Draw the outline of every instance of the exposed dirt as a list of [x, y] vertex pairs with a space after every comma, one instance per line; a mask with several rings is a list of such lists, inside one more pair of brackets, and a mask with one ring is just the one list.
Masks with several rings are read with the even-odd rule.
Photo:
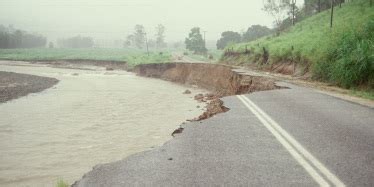
[[157, 78], [188, 85], [194, 85], [206, 89], [219, 96], [225, 96], [249, 93], [258, 91], [270, 90], [280, 88], [276, 86], [274, 79], [265, 77], [242, 74], [232, 71], [231, 67], [223, 65], [198, 63], [168, 63], [166, 64], [150, 64], [135, 66], [134, 72], [141, 76]]
[[204, 113], [197, 118], [196, 118], [191, 121], [199, 121], [207, 119], [217, 114], [222, 113], [229, 111], [229, 108], [225, 107], [223, 101], [217, 98], [218, 99], [214, 99], [208, 102], [207, 109]]
[[[61, 67], [68, 68], [79, 69], [79, 66], [86, 65], [102, 67], [106, 68], [107, 71], [118, 70], [126, 70], [128, 69], [128, 65], [127, 62], [119, 61], [110, 61], [90, 60], [81, 60], [78, 59], [74, 60], [60, 60], [40, 61], [35, 61], [31, 63], [42, 64], [46, 64], [51, 65], [55, 67]], [[78, 66], [78, 67], [75, 66], [79, 65]]]
[[24, 96], [28, 95], [30, 93], [36, 93], [44, 90], [51, 87], [59, 82], [58, 81], [58, 80], [54, 78], [43, 77], [31, 75], [21, 74], [9, 72], [4, 72], [0, 71], [0, 103], [1, 103]]
[[136, 66], [133, 71], [138, 75], [147, 77], [158, 78], [178, 83], [195, 86], [209, 90], [211, 94], [198, 94], [194, 96], [194, 99], [200, 102], [207, 102], [206, 110], [203, 114], [196, 118], [188, 121], [200, 121], [211, 117], [217, 114], [225, 112], [229, 110], [229, 108], [225, 107], [223, 101], [219, 98], [226, 96], [249, 93], [257, 91], [271, 90], [281, 88], [276, 85], [274, 79], [262, 76], [257, 76], [239, 73], [240, 72], [233, 71], [232, 67], [223, 65], [200, 63], [169, 63], [165, 64], [149, 64]]

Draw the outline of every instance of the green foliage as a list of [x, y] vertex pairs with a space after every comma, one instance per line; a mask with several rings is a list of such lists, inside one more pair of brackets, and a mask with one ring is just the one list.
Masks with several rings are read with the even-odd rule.
[[98, 48], [76, 49], [59, 49], [55, 48], [51, 49], [47, 48], [38, 48], [34, 49], [0, 49], [0, 59], [5, 60], [17, 60], [32, 61], [61, 60], [93, 60], [114, 61], [118, 61], [127, 62], [129, 66], [134, 66], [138, 64], [151, 63], [161, 63], [169, 61], [171, 59], [171, 55], [165, 52], [161, 54], [157, 51], [151, 52], [149, 56], [143, 51], [138, 50], [120, 49], [102, 49]]
[[[312, 65], [312, 73], [314, 78], [331, 82], [346, 87], [351, 87], [363, 84], [373, 87], [373, 57], [374, 53], [373, 44], [373, 35], [374, 7], [370, 7], [368, 0], [359, 0], [352, 2], [344, 3], [341, 8], [336, 8], [334, 12], [334, 28], [329, 28], [330, 11], [326, 10], [316, 15], [307, 18], [285, 31], [278, 36], [264, 37], [248, 43], [235, 44], [226, 49], [234, 50], [236, 56], [224, 56], [223, 60], [230, 58], [230, 61], [240, 60], [240, 63], [261, 63], [262, 50], [264, 46], [269, 53], [269, 64], [275, 63], [288, 62], [288, 60], [293, 59], [298, 63], [307, 63]], [[250, 54], [243, 54], [246, 48], [250, 49]]]
[[205, 41], [204, 41], [200, 32], [200, 28], [198, 27], [194, 27], [196, 28], [192, 28], [190, 34], [189, 32], [189, 37], [185, 39], [186, 49], [190, 50], [197, 54], [205, 54], [207, 51], [205, 44]]
[[252, 26], [248, 28], [246, 32], [244, 33], [242, 37], [242, 41], [247, 42], [249, 42], [255, 40], [264, 36], [272, 34], [273, 31], [267, 27], [266, 26], [256, 25], [252, 25]]
[[331, 81], [343, 87], [348, 88], [353, 87], [356, 85], [367, 85], [374, 88], [374, 28], [374, 20], [372, 20], [363, 26], [364, 29], [357, 31], [352, 31], [343, 33], [341, 38], [337, 41], [336, 45], [333, 49], [335, 50], [330, 50], [328, 55], [329, 65], [330, 66], [325, 69], [329, 72], [323, 72], [329, 76], [323, 77], [323, 80]]
[[217, 41], [217, 49], [224, 49], [228, 44], [232, 44], [237, 43], [241, 41], [241, 35], [239, 33], [231, 31], [226, 31], [221, 34], [221, 38]]
[[63, 180], [59, 180], [56, 185], [56, 187], [69, 187], [69, 185], [65, 182]]
[[[331, 4], [331, 0], [304, 0], [306, 14], [312, 15], [314, 12], [322, 11], [330, 8]], [[340, 1], [335, 1], [335, 5], [336, 4]]]

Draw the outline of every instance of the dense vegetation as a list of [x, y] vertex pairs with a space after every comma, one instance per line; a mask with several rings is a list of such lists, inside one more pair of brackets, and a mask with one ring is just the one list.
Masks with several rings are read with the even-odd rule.
[[218, 50], [219, 49], [223, 49], [229, 45], [242, 42], [249, 42], [273, 33], [273, 30], [268, 28], [268, 27], [260, 25], [251, 25], [247, 30], [247, 31], [242, 34], [232, 31], [226, 31], [221, 34], [221, 38], [218, 40], [216, 45]]
[[203, 39], [203, 37], [200, 31], [200, 29], [199, 27], [195, 27], [193, 28], [192, 28], [190, 33], [189, 34], [189, 35], [185, 40], [186, 49], [192, 51], [196, 54], [206, 54], [207, 51], [205, 39]]
[[327, 81], [347, 88], [358, 87], [374, 88], [374, 8], [369, 6], [369, 1], [363, 0], [356, 1], [342, 4], [341, 8], [335, 6], [333, 28], [330, 28], [330, 10], [326, 10], [313, 16], [306, 18], [294, 26], [287, 29], [278, 36], [269, 36], [247, 43], [238, 44], [227, 47], [223, 60], [227, 62], [234, 61], [241, 64], [254, 63], [260, 66], [266, 66], [277, 63], [294, 62], [306, 67], [305, 71], [311, 70], [313, 78], [320, 80]]
[[47, 39], [45, 37], [38, 34], [31, 34], [24, 31], [18, 29], [14, 29], [12, 26], [6, 27], [2, 25], [0, 25], [0, 48], [4, 49], [19, 48], [29, 48], [42, 47], [46, 46]]
[[57, 49], [39, 48], [37, 49], [0, 49], [0, 59], [5, 60], [15, 60], [36, 61], [59, 60], [95, 60], [118, 61], [127, 62], [130, 66], [134, 66], [138, 64], [149, 63], [160, 63], [169, 61], [172, 56], [168, 53], [156, 52], [152, 52], [148, 55], [144, 51], [136, 50], [112, 49], [96, 48], [74, 49]]

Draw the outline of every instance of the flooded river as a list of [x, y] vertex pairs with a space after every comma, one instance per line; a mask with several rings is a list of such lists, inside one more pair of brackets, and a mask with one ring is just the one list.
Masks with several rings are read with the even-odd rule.
[[[61, 179], [70, 183], [81, 178], [83, 174], [91, 170], [93, 166], [122, 159], [132, 154], [159, 146], [171, 138], [170, 134], [185, 120], [198, 116], [202, 111], [195, 106], [199, 105], [191, 98], [193, 95], [182, 95], [185, 87], [164, 81], [139, 77], [131, 73], [120, 71], [107, 72], [103, 69], [83, 70], [55, 68], [40, 66], [10, 66], [0, 62], [0, 70], [58, 78], [60, 82], [52, 88], [45, 91], [0, 104], [0, 186], [55, 186], [57, 181]], [[191, 89], [194, 94], [200, 91]]]

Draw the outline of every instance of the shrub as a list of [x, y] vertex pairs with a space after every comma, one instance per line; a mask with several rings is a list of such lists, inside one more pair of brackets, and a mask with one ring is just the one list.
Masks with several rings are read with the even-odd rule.
[[364, 25], [363, 29], [353, 30], [343, 33], [336, 43], [334, 47], [328, 51], [327, 59], [324, 61], [320, 61], [315, 64], [313, 68], [314, 78], [329, 81], [346, 88], [356, 87], [360, 85], [366, 85], [373, 88], [374, 82], [374, 20], [373, 20]]

